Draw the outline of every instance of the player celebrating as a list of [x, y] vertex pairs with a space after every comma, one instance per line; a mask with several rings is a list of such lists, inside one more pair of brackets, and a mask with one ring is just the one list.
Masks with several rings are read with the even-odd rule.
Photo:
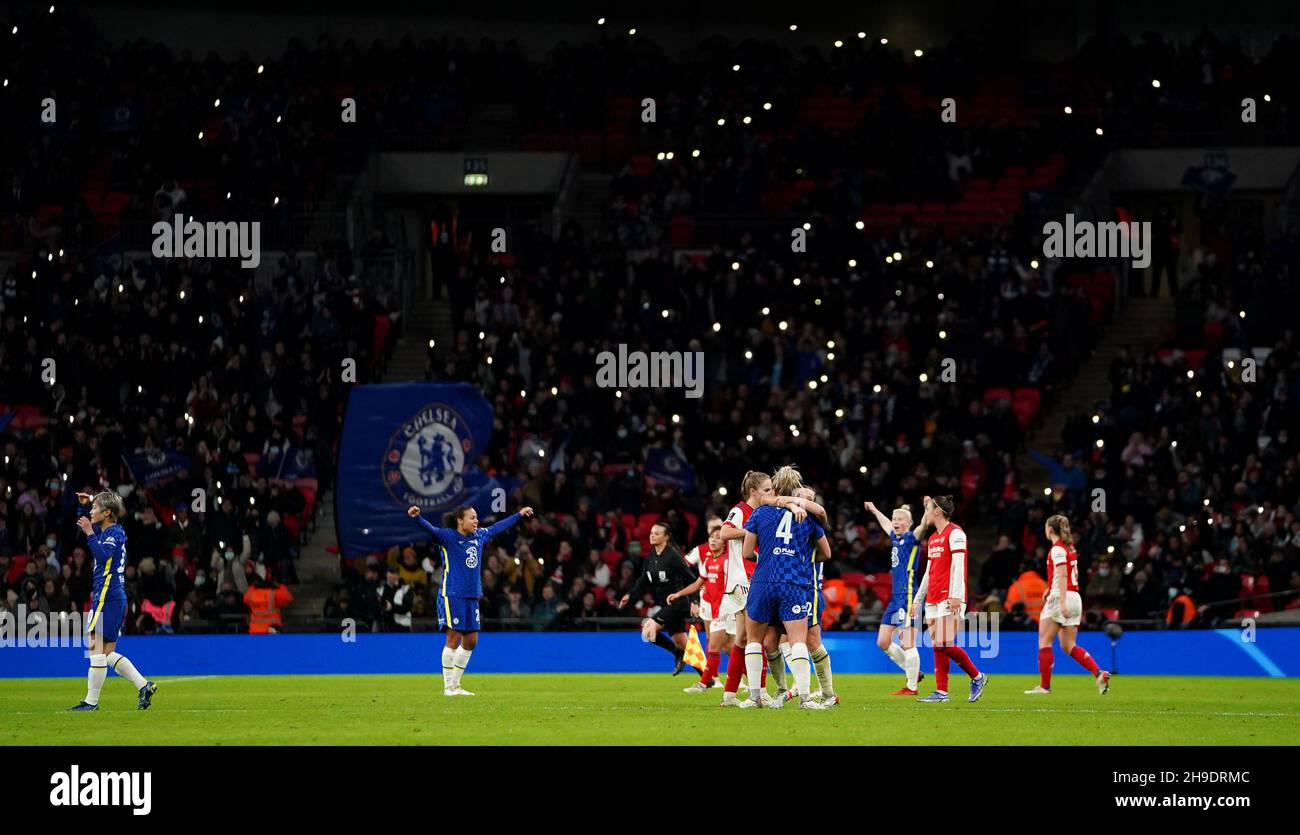
[[[921, 676], [919, 651], [916, 646], [917, 624], [909, 617], [910, 603], [918, 587], [922, 572], [918, 541], [926, 530], [926, 519], [931, 500], [928, 495], [923, 499], [926, 510], [920, 523], [911, 531], [912, 513], [907, 506], [896, 508], [888, 518], [869, 500], [863, 506], [872, 513], [891, 541], [891, 566], [892, 594], [883, 614], [878, 633], [877, 645], [906, 673], [906, 686], [890, 695], [896, 696], [916, 696]], [[896, 630], [900, 637], [899, 645], [892, 642]]]
[[1024, 692], [1028, 695], [1049, 695], [1053, 665], [1052, 640], [1059, 635], [1061, 648], [1093, 675], [1100, 694], [1106, 694], [1109, 688], [1110, 672], [1101, 670], [1088, 652], [1075, 643], [1082, 612], [1082, 602], [1078, 587], [1078, 566], [1068, 519], [1060, 514], [1047, 518], [1044, 531], [1051, 544], [1048, 557], [1049, 585], [1039, 623], [1038, 664], [1040, 675], [1040, 685]]
[[670, 605], [679, 596], [689, 596], [702, 589], [700, 612], [708, 642], [706, 668], [700, 680], [683, 691], [689, 693], [703, 692], [718, 685], [717, 676], [722, 652], [731, 650], [735, 635], [735, 616], [731, 615], [724, 619], [717, 615], [725, 592], [727, 551], [720, 534], [722, 520], [715, 517], [708, 521], [708, 544], [699, 546], [686, 557], [688, 564], [698, 563], [700, 576], [691, 586], [669, 595], [666, 600]]
[[645, 559], [642, 571], [633, 587], [619, 602], [618, 608], [623, 609], [630, 600], [639, 599], [648, 584], [660, 608], [653, 617], [645, 620], [642, 633], [645, 640], [654, 643], [671, 653], [675, 660], [673, 675], [679, 674], [685, 668], [686, 627], [691, 614], [692, 596], [683, 592], [694, 584], [693, 574], [674, 543], [666, 523], [656, 522], [651, 528], [649, 536], [651, 550]]
[[488, 541], [516, 524], [519, 520], [533, 516], [533, 509], [528, 506], [485, 529], [479, 529], [477, 510], [467, 505], [459, 508], [451, 515], [455, 528], [438, 528], [422, 517], [419, 507], [411, 506], [407, 513], [430, 533], [440, 548], [443, 567], [443, 574], [437, 604], [439, 627], [446, 630], [446, 641], [442, 654], [442, 664], [445, 696], [471, 696], [476, 695], [461, 687], [461, 680], [477, 642], [480, 620], [478, 601], [482, 594], [482, 580], [480, 566]]
[[[741, 677], [746, 671], [745, 647], [748, 637], [746, 611], [750, 580], [755, 570], [755, 563], [742, 558], [744, 527], [753, 512], [773, 490], [771, 477], [761, 472], [751, 470], [746, 473], [742, 481], [740, 493], [742, 498], [729, 512], [720, 534], [728, 549], [726, 568], [726, 589], [718, 614], [720, 618], [734, 617], [736, 632], [729, 658], [726, 683], [721, 705], [725, 707], [740, 705], [736, 697]], [[766, 671], [764, 667], [758, 679], [749, 678], [750, 694], [756, 689], [765, 697]], [[755, 638], [762, 639], [761, 631]], [[761, 624], [756, 628], [761, 630], [765, 627]]]
[[[824, 561], [814, 560], [811, 567], [813, 586], [813, 606], [808, 617], [808, 637], [807, 642], [811, 664], [818, 681], [820, 691], [815, 698], [828, 708], [836, 706], [841, 702], [834, 691], [829, 652], [822, 641], [820, 618], [825, 608], [825, 599], [822, 591]], [[815, 502], [816, 494], [811, 488], [804, 486], [794, 490], [794, 497], [804, 500], [804, 507], [824, 529], [829, 527], [827, 514], [821, 505]]]
[[[820, 618], [825, 602], [822, 592], [822, 561], [813, 561], [810, 567], [813, 592], [813, 604], [808, 616], [808, 638], [807, 643], [811, 663], [818, 679], [820, 691], [815, 698], [826, 703], [827, 708], [838, 705], [839, 701], [833, 690], [829, 653], [821, 642]], [[791, 646], [780, 620], [776, 619], [765, 624], [762, 641], [767, 670], [771, 675], [777, 687], [776, 700], [764, 699], [764, 706], [775, 707], [798, 696], [796, 690], [787, 687], [785, 669], [790, 660]], [[771, 495], [763, 496], [760, 503], [765, 506], [791, 507], [797, 521], [803, 520], [805, 514], [812, 514], [824, 530], [828, 525], [828, 517], [823, 507], [815, 501], [815, 492], [806, 485], [794, 490], [794, 497], [803, 501], [791, 505], [790, 498]], [[751, 634], [755, 627], [750, 623]]]
[[[820, 525], [804, 513], [805, 500], [794, 497], [793, 492], [803, 485], [795, 467], [783, 466], [770, 479], [781, 507], [764, 506], [754, 510], [746, 524], [742, 555], [756, 560], [746, 612], [749, 625], [764, 625], [779, 617], [791, 642], [791, 664], [801, 709], [826, 709], [829, 705], [811, 700], [810, 693], [810, 658], [807, 644], [808, 616], [813, 610], [811, 563], [819, 556], [822, 561], [830, 557], [830, 546]], [[747, 672], [751, 682], [761, 675], [764, 651], [758, 635], [750, 632], [745, 651]], [[752, 708], [761, 706], [760, 696], [751, 688], [751, 698], [739, 706]], [[783, 702], [777, 701], [773, 706], [779, 708]]]
[[104, 491], [92, 496], [86, 493], [76, 493], [80, 505], [77, 524], [86, 536], [88, 547], [93, 556], [93, 583], [91, 600], [94, 607], [89, 625], [90, 637], [90, 666], [87, 682], [87, 696], [70, 711], [97, 711], [100, 694], [110, 666], [121, 676], [130, 680], [138, 693], [137, 710], [149, 709], [157, 685], [140, 674], [130, 660], [115, 651], [127, 608], [127, 600], [123, 584], [126, 560], [126, 534], [118, 522], [124, 512], [122, 499], [114, 492]]
[[908, 617], [914, 620], [917, 606], [924, 602], [924, 615], [930, 629], [934, 652], [936, 688], [935, 692], [918, 701], [930, 703], [949, 701], [947, 689], [950, 662], [956, 662], [971, 678], [969, 701], [973, 702], [979, 699], [987, 683], [987, 676], [978, 670], [966, 652], [955, 644], [959, 623], [964, 616], [966, 607], [967, 542], [965, 532], [951, 521], [954, 505], [952, 496], [940, 496], [933, 500], [923, 518], [923, 524], [935, 526], [936, 531], [927, 541], [928, 564], [910, 608]]

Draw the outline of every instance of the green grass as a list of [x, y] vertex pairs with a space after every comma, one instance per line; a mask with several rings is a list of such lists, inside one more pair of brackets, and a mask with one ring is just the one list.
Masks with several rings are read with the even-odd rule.
[[921, 705], [910, 699], [885, 695], [902, 684], [898, 675], [842, 675], [835, 680], [843, 705], [827, 712], [722, 710], [718, 705], [721, 690], [689, 695], [680, 691], [691, 679], [664, 675], [471, 675], [464, 682], [477, 698], [442, 697], [440, 677], [428, 675], [356, 676], [243, 676], [159, 680], [160, 689], [150, 712], [135, 711], [135, 693], [116, 676], [107, 681], [98, 713], [63, 713], [85, 693], [79, 679], [13, 679], [0, 682], [0, 745], [333, 744], [926, 744], [1167, 744], [1300, 745], [1300, 679], [1116, 677], [1110, 694], [1101, 697], [1086, 676], [1058, 676], [1051, 696], [1030, 698], [1021, 691], [1036, 684], [1036, 676], [995, 676], [978, 704], [965, 702], [966, 679], [954, 679], [954, 701], [944, 705]]

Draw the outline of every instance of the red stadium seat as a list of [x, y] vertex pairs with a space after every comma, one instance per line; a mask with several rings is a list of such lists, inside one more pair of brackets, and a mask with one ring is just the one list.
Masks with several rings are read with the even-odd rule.
[[669, 241], [671, 245], [679, 247], [690, 246], [694, 241], [694, 224], [691, 217], [680, 214], [673, 217], [669, 225]]
[[1031, 387], [1022, 387], [1014, 390], [1012, 398], [1013, 403], [1022, 401], [1031, 403], [1036, 412], [1041, 406], [1042, 393], [1039, 389]]
[[660, 518], [661, 514], [657, 513], [644, 513], [637, 516], [636, 527], [636, 538], [640, 540], [645, 540], [648, 536], [651, 528]]
[[1204, 328], [1204, 335], [1206, 347], [1211, 350], [1217, 350], [1222, 346], [1224, 338], [1224, 329], [1222, 324], [1217, 322], [1207, 322]]
[[706, 533], [704, 530], [699, 528], [699, 515], [691, 512], [684, 512], [684, 516], [687, 522], [687, 535], [689, 540], [693, 542], [697, 539], [704, 540]]
[[882, 604], [886, 604], [892, 596], [892, 577], [886, 572], [875, 574], [867, 576], [872, 590], [878, 599]]
[[1012, 400], [1011, 390], [1007, 388], [989, 388], [984, 391], [983, 402], [985, 406], [991, 405], [1000, 400]]
[[851, 572], [841, 575], [841, 579], [848, 585], [856, 587], [866, 585], [868, 581], [868, 574], [857, 572]]

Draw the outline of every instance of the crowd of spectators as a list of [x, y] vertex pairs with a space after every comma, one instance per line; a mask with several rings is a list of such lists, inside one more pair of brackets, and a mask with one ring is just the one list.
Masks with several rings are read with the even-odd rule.
[[[1061, 510], [1076, 519], [1082, 593], [1090, 617], [1158, 618], [1171, 627], [1210, 626], [1300, 605], [1300, 451], [1291, 433], [1300, 423], [1300, 346], [1288, 312], [1298, 300], [1295, 285], [1296, 235], [1257, 248], [1251, 229], [1207, 224], [1204, 243], [1192, 254], [1177, 296], [1177, 323], [1155, 354], [1124, 350], [1109, 367], [1110, 398], [1098, 404], [1077, 404], [1063, 431], [1063, 448], [1075, 451], [1051, 465], [1052, 497], [1032, 498], [1025, 493], [1001, 505], [998, 529], [1007, 533], [984, 566], [981, 588], [1005, 602], [1012, 595], [1036, 613], [1036, 599], [1017, 588], [1026, 571], [1042, 564], [1046, 546], [1042, 529], [1046, 515]], [[1100, 495], [1106, 512], [1093, 504]]]
[[31, 258], [22, 268], [36, 273], [0, 300], [0, 403], [5, 404], [0, 471], [0, 606], [79, 611], [88, 598], [90, 561], [76, 524], [75, 492], [115, 488], [126, 500], [128, 631], [239, 628], [250, 583], [296, 582], [295, 559], [314, 514], [315, 494], [330, 487], [345, 390], [338, 371], [344, 358], [356, 359], [358, 380], [374, 380], [389, 347], [374, 340], [378, 320], [388, 317], [387, 303], [340, 276], [347, 258], [322, 258], [312, 270], [287, 260], [261, 285], [240, 270], [198, 262], [143, 260], [115, 265], [66, 251], [63, 256]]
[[[927, 48], [925, 57], [869, 39], [811, 48], [707, 37], [684, 56], [664, 56], [651, 38], [602, 37], [529, 60], [517, 45], [409, 38], [394, 45], [293, 41], [280, 57], [199, 58], [145, 41], [80, 50], [94, 35], [63, 14], [25, 30], [8, 55], [5, 103], [36, 101], [34, 78], [58, 82], [62, 112], [82, 115], [47, 128], [24, 122], [0, 139], [0, 242], [20, 249], [0, 295], [0, 403], [37, 407], [8, 421], [0, 480], [0, 606], [40, 600], [49, 608], [77, 607], [87, 562], [72, 529], [71, 491], [109, 484], [127, 494], [132, 630], [171, 629], [242, 613], [242, 584], [294, 580], [294, 557], [317, 490], [329, 488], [343, 392], [339, 361], [356, 357], [359, 383], [376, 377], [385, 359], [391, 298], [356, 279], [351, 255], [340, 247], [305, 268], [290, 255], [265, 283], [213, 262], [130, 261], [94, 243], [180, 209], [202, 218], [330, 210], [323, 183], [356, 169], [366, 144], [430, 131], [451, 148], [476, 94], [512, 86], [528, 137], [602, 137], [585, 161], [608, 170], [611, 205], [567, 224], [556, 239], [527, 233], [509, 258], [467, 245], [450, 280], [454, 341], [430, 350], [429, 379], [475, 381], [495, 407], [493, 440], [478, 466], [521, 479], [518, 499], [540, 515], [500, 538], [484, 561], [485, 617], [541, 628], [576, 628], [608, 615], [635, 575], [647, 516], [665, 517], [682, 549], [701, 543], [704, 518], [725, 514], [744, 471], [797, 463], [833, 513], [831, 579], [845, 596], [828, 628], [870, 628], [889, 551], [860, 504], [916, 503], [922, 493], [954, 493], [962, 522], [995, 532], [979, 590], [1027, 625], [1036, 608], [1023, 588], [1043, 565], [1041, 520], [1065, 508], [1076, 522], [1090, 609], [1139, 619], [1186, 594], [1197, 624], [1234, 614], [1212, 604], [1264, 576], [1273, 592], [1297, 585], [1293, 444], [1284, 431], [1296, 413], [1295, 337], [1277, 324], [1293, 243], [1267, 249], [1210, 215], [1202, 222], [1207, 243], [1179, 287], [1171, 357], [1126, 357], [1112, 369], [1116, 392], [1066, 427], [1067, 456], [1048, 460], [1063, 489], [1031, 497], [1019, 473], [1030, 412], [985, 392], [1032, 390], [1047, 405], [1078, 368], [1112, 313], [1064, 276], [1088, 267], [1042, 258], [1033, 244], [1044, 217], [1109, 146], [1097, 129], [1152, 133], [1212, 122], [1249, 88], [1295, 89], [1294, 52], [1283, 42], [1256, 62], [1236, 42], [1205, 35], [1186, 44], [1089, 42], [1071, 60], [1039, 66], [965, 41]], [[430, 614], [440, 568], [424, 542], [348, 563], [346, 581], [325, 604], [326, 620], [399, 630]], [[592, 357], [623, 344], [630, 350], [703, 352], [705, 391], [599, 388]], [[898, 223], [857, 222], [906, 203], [950, 206], [1010, 176], [1016, 201], [971, 223], [927, 225], [903, 210]], [[1224, 350], [1264, 347], [1256, 383], [1227, 368]], [[682, 481], [659, 479], [644, 466], [650, 450], [664, 451], [689, 466]], [[369, 118], [345, 135], [337, 111], [342, 95], [365, 102]], [[175, 456], [186, 465], [166, 481], [131, 471]], [[285, 457], [309, 451], [312, 477], [283, 479]], [[938, 101], [949, 94], [969, 118], [941, 128]], [[658, 101], [653, 123], [624, 108], [648, 94]], [[1284, 108], [1263, 110], [1265, 124], [1286, 130]], [[1109, 510], [1092, 512], [1092, 487], [1106, 490]], [[1201, 344], [1207, 320], [1218, 324], [1216, 345]], [[204, 513], [186, 511], [197, 490], [208, 500]], [[1205, 350], [1192, 369], [1185, 350]]]

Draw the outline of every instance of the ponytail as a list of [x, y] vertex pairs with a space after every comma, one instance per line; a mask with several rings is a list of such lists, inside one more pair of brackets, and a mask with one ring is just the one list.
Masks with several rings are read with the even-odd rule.
[[1069, 520], [1063, 515], [1058, 514], [1050, 517], [1046, 520], [1047, 526], [1057, 534], [1061, 542], [1067, 546], [1072, 546], [1073, 543]]
[[762, 482], [769, 477], [764, 472], [753, 470], [749, 470], [743, 478], [740, 491], [742, 500], [748, 500], [752, 493], [760, 489]]

